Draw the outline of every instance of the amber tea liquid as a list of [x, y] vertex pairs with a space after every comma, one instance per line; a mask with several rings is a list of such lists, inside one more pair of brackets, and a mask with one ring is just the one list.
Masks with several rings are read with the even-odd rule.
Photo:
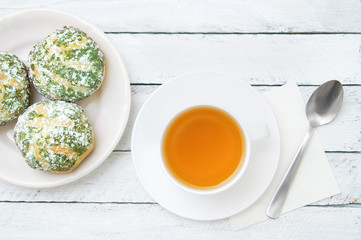
[[173, 119], [167, 128], [164, 135], [162, 145], [162, 153], [165, 164], [171, 174], [180, 182], [190, 187], [198, 189], [208, 189], [217, 187], [226, 183], [238, 172], [243, 163], [245, 155], [245, 138], [237, 122], [227, 113], [217, 108], [204, 106], [190, 108], [181, 113]]

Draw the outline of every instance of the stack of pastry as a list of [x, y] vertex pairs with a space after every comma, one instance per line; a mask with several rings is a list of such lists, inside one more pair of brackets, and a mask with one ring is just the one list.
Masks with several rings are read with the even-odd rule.
[[[101, 85], [104, 77], [105, 65], [104, 56], [98, 45], [81, 30], [71, 27], [64, 27], [57, 30], [36, 45], [29, 54], [29, 69], [13, 54], [5, 52], [0, 52], [0, 126], [18, 118], [14, 131], [14, 137], [16, 144], [30, 167], [44, 171], [63, 173], [71, 171], [77, 167], [85, 157], [91, 153], [94, 147], [94, 132], [83, 109], [73, 102], [86, 98], [93, 94]], [[49, 100], [35, 103], [29, 107], [30, 81], [40, 93]]]

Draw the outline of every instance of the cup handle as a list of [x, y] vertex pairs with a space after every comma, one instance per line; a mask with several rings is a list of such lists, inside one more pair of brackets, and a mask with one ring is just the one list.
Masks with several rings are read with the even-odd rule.
[[268, 125], [264, 124], [260, 124], [258, 125], [249, 127], [248, 132], [249, 136], [251, 141], [256, 141], [264, 139], [269, 137], [270, 135], [269, 129]]

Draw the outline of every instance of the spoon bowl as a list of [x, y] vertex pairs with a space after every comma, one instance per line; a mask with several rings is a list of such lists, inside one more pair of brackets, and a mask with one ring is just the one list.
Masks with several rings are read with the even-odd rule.
[[343, 99], [343, 90], [342, 86], [340, 82], [336, 80], [331, 80], [318, 87], [312, 95], [307, 103], [306, 110], [306, 114], [311, 126], [315, 128], [316, 127], [327, 124], [333, 120], [337, 115], [342, 105]]

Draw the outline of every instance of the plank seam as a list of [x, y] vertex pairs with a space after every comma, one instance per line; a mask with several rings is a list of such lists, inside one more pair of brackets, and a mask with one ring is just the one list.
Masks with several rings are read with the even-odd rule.
[[[129, 85], [134, 86], [160, 86], [163, 84], [161, 83], [132, 83]], [[285, 85], [283, 84], [250, 84], [251, 86], [258, 87], [279, 87]], [[321, 85], [322, 84], [298, 84], [299, 87], [317, 87]], [[343, 87], [361, 87], [361, 84], [353, 84], [345, 83], [344, 82]]]
[[141, 32], [125, 31], [107, 31], [103, 32], [106, 34], [110, 34], [119, 35], [124, 34], [145, 35], [360, 35], [361, 33], [361, 32], [325, 32], [321, 31], [317, 32], [318, 31], [312, 32], [186, 32], [180, 31], [176, 32], [148, 31]]
[[147, 205], [147, 204], [151, 205], [158, 204], [155, 202], [92, 202], [86, 201], [82, 202], [78, 201], [20, 201], [2, 200], [4, 201], [0, 201], [0, 205], [2, 203], [12, 203], [16, 204], [17, 203], [36, 204], [114, 204], [133, 205], [140, 205], [142, 204]]
[[318, 204], [310, 205], [306, 205], [306, 207], [320, 207], [325, 208], [329, 207], [340, 208], [361, 208], [361, 203], [357, 203], [353, 202], [355, 203], [346, 204], [342, 204], [326, 205], [316, 205]]
[[[12, 201], [2, 200], [4, 201], [0, 201], [0, 205], [1, 203], [20, 204], [89, 204], [108, 205], [112, 205], [110, 204], [119, 205], [159, 205], [158, 203], [154, 202], [91, 202], [87, 201], [83, 202], [77, 201]], [[307, 205], [304, 207], [321, 207], [326, 208], [330, 207], [335, 208], [349, 208], [347, 207], [354, 208], [361, 208], [361, 203], [358, 203], [354, 202], [352, 203], [346, 204], [342, 204], [316, 205], [318, 204]]]
[[127, 153], [131, 152], [131, 150], [113, 150], [113, 152]]
[[325, 153], [333, 153], [348, 154], [360, 154], [361, 152], [361, 151], [325, 151]]

